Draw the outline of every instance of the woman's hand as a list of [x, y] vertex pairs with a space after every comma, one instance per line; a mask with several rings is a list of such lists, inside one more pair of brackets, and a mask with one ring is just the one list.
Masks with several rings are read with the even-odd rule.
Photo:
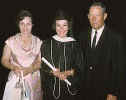
[[74, 70], [70, 70], [62, 72], [61, 73], [59, 69], [56, 69], [56, 71], [52, 71], [53, 75], [57, 77], [61, 80], [63, 80], [67, 79], [68, 76], [70, 76], [74, 75]]
[[65, 71], [65, 74], [68, 76], [73, 76], [74, 74], [74, 70], [72, 69], [73, 70], [69, 70]]
[[32, 72], [30, 67], [24, 68], [26, 67], [16, 67], [14, 71], [14, 72], [17, 76], [21, 77], [21, 72], [23, 72], [23, 76], [25, 76]]
[[21, 75], [21, 71], [23, 68], [18, 66], [14, 66], [14, 70], [13, 70], [16, 75], [20, 77]]
[[22, 68], [23, 76], [29, 75], [28, 74], [33, 72], [33, 71], [32, 67], [24, 67]]
[[59, 77], [60, 73], [60, 70], [58, 69], [55, 70], [57, 71], [50, 71], [52, 72], [54, 76]]
[[67, 74], [64, 72], [60, 72], [59, 78], [61, 79], [59, 80], [65, 80], [67, 78]]

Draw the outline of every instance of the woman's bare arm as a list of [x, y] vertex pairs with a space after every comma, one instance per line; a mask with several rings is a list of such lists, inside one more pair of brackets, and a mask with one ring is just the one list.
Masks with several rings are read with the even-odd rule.
[[21, 69], [19, 68], [21, 67], [15, 66], [15, 65], [10, 63], [10, 59], [12, 51], [11, 50], [8, 45], [5, 45], [4, 47], [2, 56], [1, 61], [2, 65], [7, 68], [14, 71], [17, 70]]

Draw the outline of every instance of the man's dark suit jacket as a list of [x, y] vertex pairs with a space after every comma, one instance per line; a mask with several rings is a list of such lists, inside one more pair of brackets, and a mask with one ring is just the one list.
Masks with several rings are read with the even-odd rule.
[[86, 32], [82, 32], [79, 37], [80, 43], [81, 41], [81, 46], [84, 52], [84, 57], [85, 55], [84, 61], [85, 65], [83, 66], [85, 67], [84, 74], [84, 80], [82, 84], [82, 86], [83, 86], [81, 95], [84, 96], [83, 100], [105, 100], [108, 93], [109, 94], [118, 95], [119, 93], [119, 82], [118, 77], [119, 79], [119, 71], [121, 66], [122, 68], [122, 38], [117, 34], [105, 26], [105, 27], [101, 36], [99, 40], [95, 49], [92, 49], [91, 46], [91, 29], [90, 29]]

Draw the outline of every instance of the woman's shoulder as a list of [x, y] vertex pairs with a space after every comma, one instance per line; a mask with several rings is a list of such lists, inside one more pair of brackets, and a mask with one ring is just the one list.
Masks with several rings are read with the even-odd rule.
[[47, 44], [51, 43], [51, 40], [54, 40], [50, 37], [48, 38], [44, 40], [43, 39], [43, 44]]
[[6, 39], [6, 41], [14, 41], [19, 37], [19, 33], [16, 34], [11, 36]]
[[[13, 45], [14, 47], [17, 42], [18, 44], [17, 40], [19, 40], [19, 34], [18, 33], [9, 37], [5, 40], [5, 44], [9, 45], [8, 46], [13, 48]], [[16, 41], [16, 42], [15, 43], [15, 41]]]
[[42, 41], [38, 36], [34, 35], [32, 35], [33, 39], [38, 42], [43, 43], [43, 39]]
[[80, 41], [76, 40], [74, 41], [67, 42], [69, 43], [67, 44], [72, 46], [72, 48], [77, 48], [75, 49], [82, 47], [80, 45]]

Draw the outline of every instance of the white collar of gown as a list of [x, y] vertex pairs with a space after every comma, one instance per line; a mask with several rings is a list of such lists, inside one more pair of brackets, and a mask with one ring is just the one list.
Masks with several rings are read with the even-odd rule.
[[53, 38], [58, 41], [63, 42], [65, 42], [76, 41], [74, 38], [70, 37], [64, 37], [62, 38], [57, 35], [54, 35]]

